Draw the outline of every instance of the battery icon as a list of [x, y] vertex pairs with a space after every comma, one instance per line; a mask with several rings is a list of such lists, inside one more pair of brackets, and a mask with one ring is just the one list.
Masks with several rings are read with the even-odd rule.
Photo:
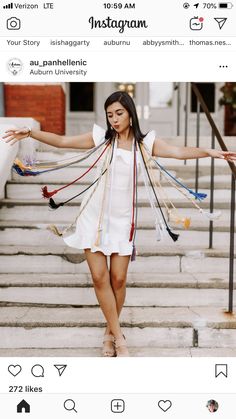
[[219, 3], [218, 7], [222, 9], [231, 9], [233, 6], [234, 5], [230, 2], [226, 2], [222, 3]]

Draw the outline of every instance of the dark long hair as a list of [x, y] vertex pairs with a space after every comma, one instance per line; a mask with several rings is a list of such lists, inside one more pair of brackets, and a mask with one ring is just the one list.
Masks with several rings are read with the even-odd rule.
[[[142, 142], [142, 141], [146, 134], [143, 134], [141, 131], [138, 119], [136, 108], [133, 100], [129, 94], [125, 92], [117, 91], [113, 93], [106, 99], [104, 106], [105, 112], [107, 111], [108, 106], [109, 106], [115, 102], [119, 102], [127, 111], [132, 121], [132, 128], [135, 140], [138, 142]], [[112, 129], [110, 124], [108, 120], [107, 114], [106, 112], [106, 117], [107, 129], [105, 137], [107, 139], [112, 139], [114, 138], [116, 134], [115, 130]]]

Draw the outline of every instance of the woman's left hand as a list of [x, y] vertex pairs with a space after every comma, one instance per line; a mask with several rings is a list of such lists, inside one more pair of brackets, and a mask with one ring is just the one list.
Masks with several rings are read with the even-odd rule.
[[230, 151], [225, 151], [212, 149], [208, 149], [207, 151], [210, 157], [223, 159], [228, 161], [233, 162], [236, 160], [236, 152]]

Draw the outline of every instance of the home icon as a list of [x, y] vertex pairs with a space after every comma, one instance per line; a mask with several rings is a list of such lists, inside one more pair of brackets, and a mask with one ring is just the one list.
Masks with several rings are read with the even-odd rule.
[[24, 409], [24, 413], [30, 413], [30, 405], [23, 399], [17, 406], [17, 413], [22, 413]]

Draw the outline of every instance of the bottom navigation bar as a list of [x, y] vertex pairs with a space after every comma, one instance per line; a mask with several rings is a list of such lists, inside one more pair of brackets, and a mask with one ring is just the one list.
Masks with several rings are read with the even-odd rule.
[[59, 418], [72, 417], [77, 416], [82, 419], [90, 419], [94, 416], [105, 419], [114, 417], [114, 414], [120, 414], [120, 418], [141, 419], [148, 416], [148, 419], [163, 417], [173, 418], [177, 419], [182, 418], [201, 419], [213, 417], [209, 414], [217, 412], [217, 418], [231, 418], [234, 410], [235, 394], [214, 394], [210, 393], [206, 394], [75, 394], [51, 394], [41, 395], [21, 393], [23, 394], [5, 395], [0, 395], [0, 414], [4, 415], [4, 419], [11, 419], [19, 417], [18, 413], [30, 413], [29, 417], [41, 419], [43, 415], [50, 413], [54, 417]]

